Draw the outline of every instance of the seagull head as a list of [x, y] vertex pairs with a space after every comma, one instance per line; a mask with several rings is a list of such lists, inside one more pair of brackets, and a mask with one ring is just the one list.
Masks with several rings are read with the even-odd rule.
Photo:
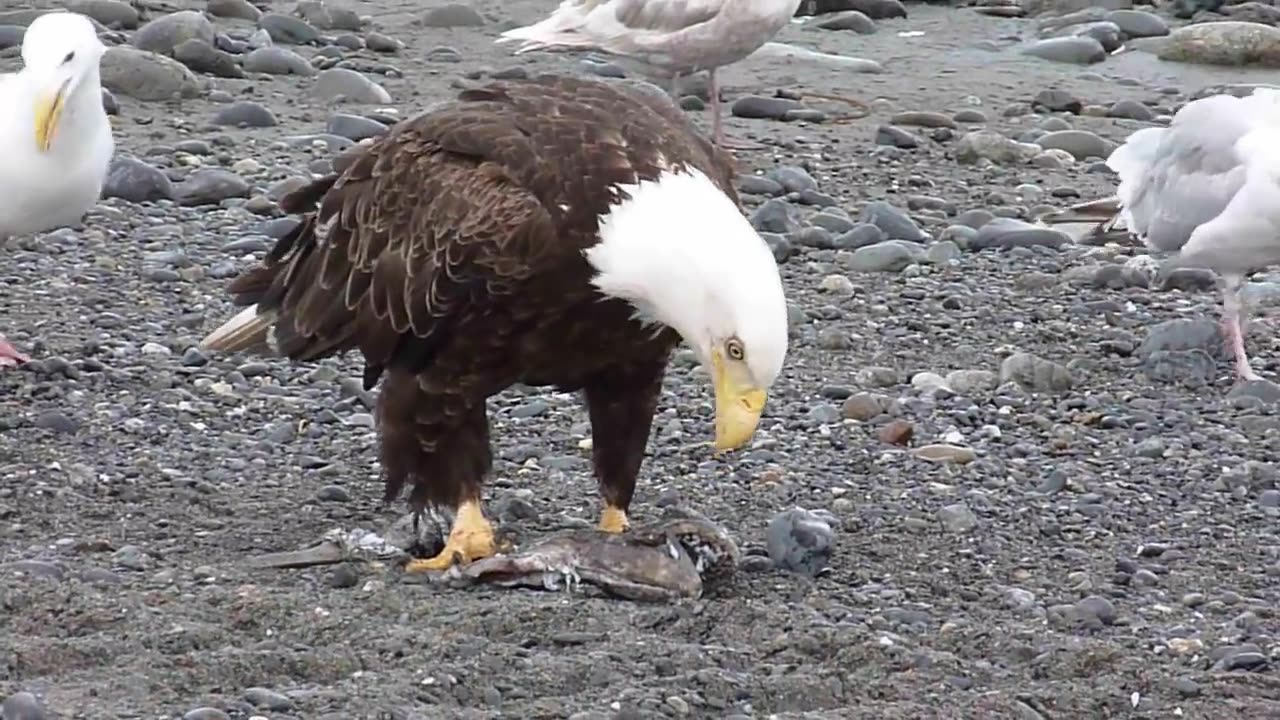
[[52, 12], [40, 16], [31, 23], [25, 34], [22, 48], [23, 68], [21, 72], [34, 96], [35, 140], [39, 152], [49, 152], [60, 120], [67, 109], [68, 101], [83, 89], [93, 92], [95, 102], [101, 102], [97, 79], [99, 62], [105, 50], [91, 21], [83, 15], [67, 12]]

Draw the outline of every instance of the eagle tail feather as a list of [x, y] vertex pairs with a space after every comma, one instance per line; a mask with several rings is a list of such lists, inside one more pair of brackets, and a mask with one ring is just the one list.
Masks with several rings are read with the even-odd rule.
[[211, 332], [200, 343], [201, 349], [222, 352], [234, 352], [252, 349], [272, 349], [270, 335], [277, 316], [275, 311], [269, 310], [261, 312], [258, 305], [254, 304], [246, 308]]

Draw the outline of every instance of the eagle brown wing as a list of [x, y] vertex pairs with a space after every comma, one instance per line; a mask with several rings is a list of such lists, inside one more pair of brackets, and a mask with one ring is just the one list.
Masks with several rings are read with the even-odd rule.
[[[294, 360], [311, 360], [358, 348], [366, 360], [365, 385], [370, 388], [387, 366], [415, 372], [427, 367], [458, 330], [514, 296], [529, 278], [569, 271], [574, 279], [587, 271], [580, 251], [596, 241], [598, 214], [620, 198], [618, 187], [681, 165], [701, 168], [736, 201], [730, 157], [696, 132], [671, 102], [625, 86], [558, 76], [543, 76], [526, 81], [498, 83], [460, 93], [457, 102], [400, 123], [368, 147], [344, 157], [342, 170], [296, 190], [281, 202], [285, 211], [305, 214], [301, 223], [257, 266], [229, 284], [237, 305], [257, 304], [258, 318], [269, 318], [275, 351]], [[214, 345], [215, 349], [232, 350], [246, 345]]]

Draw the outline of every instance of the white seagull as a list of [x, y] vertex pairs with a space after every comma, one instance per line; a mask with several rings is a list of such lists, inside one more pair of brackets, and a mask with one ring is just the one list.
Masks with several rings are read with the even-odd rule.
[[[41, 232], [77, 223], [99, 198], [114, 148], [111, 127], [102, 103], [99, 62], [105, 51], [90, 20], [83, 15], [67, 12], [53, 12], [39, 16], [28, 26], [22, 47], [23, 68], [17, 73], [0, 75], [0, 210], [0, 242], [7, 237]], [[19, 364], [29, 360], [0, 336], [0, 367]]]
[[673, 95], [677, 95], [680, 76], [708, 70], [714, 141], [721, 147], [748, 148], [756, 145], [727, 140], [723, 131], [716, 70], [745, 58], [771, 39], [793, 18], [802, 0], [566, 0], [543, 22], [502, 32], [498, 42], [523, 41], [515, 54], [544, 49], [563, 50], [593, 50], [628, 59], [643, 66], [649, 74], [671, 78]]
[[1244, 345], [1248, 312], [1239, 294], [1247, 274], [1280, 263], [1280, 90], [1259, 87], [1247, 96], [1213, 95], [1188, 103], [1175, 114], [1169, 127], [1144, 128], [1133, 133], [1106, 161], [1119, 177], [1117, 197], [1079, 205], [1043, 218], [1048, 224], [1104, 219], [1095, 234], [1106, 233], [1119, 223], [1153, 250], [1178, 253], [1164, 267], [1204, 267], [1221, 274], [1224, 286], [1224, 335], [1235, 357], [1237, 377], [1246, 381], [1259, 379], [1250, 364]]

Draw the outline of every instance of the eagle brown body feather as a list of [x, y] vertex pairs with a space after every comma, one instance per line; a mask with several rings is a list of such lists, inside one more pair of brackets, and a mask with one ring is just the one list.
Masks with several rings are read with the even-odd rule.
[[[620, 199], [618, 186], [654, 178], [669, 167], [696, 166], [737, 203], [731, 158], [695, 132], [670, 101], [616, 84], [558, 76], [542, 76], [463, 91], [453, 103], [401, 122], [369, 146], [344, 156], [341, 169], [290, 194], [281, 204], [287, 212], [304, 213], [301, 224], [280, 241], [264, 261], [229, 284], [237, 305], [257, 304], [258, 318], [271, 319], [270, 334], [276, 352], [302, 362], [357, 349], [364, 356], [366, 388], [383, 378], [377, 409], [387, 501], [409, 484], [411, 506], [452, 506], [480, 496], [481, 483], [492, 466], [486, 399], [515, 383], [583, 391], [592, 426], [596, 475], [607, 503], [625, 509], [630, 503], [669, 355], [679, 338], [672, 330], [642, 326], [626, 302], [605, 297], [589, 283], [594, 271], [581, 252], [598, 242], [598, 216]], [[216, 349], [244, 349], [244, 342]]]

